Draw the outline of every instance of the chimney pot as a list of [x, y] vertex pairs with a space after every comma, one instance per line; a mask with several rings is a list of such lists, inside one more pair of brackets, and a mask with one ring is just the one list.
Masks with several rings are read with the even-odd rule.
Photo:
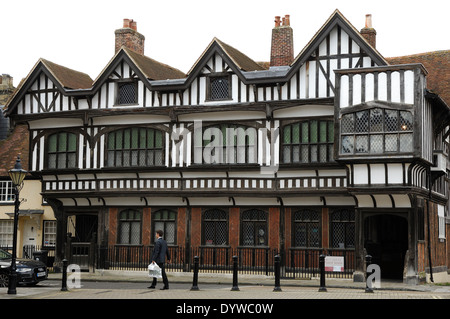
[[115, 30], [115, 54], [123, 47], [125, 47], [138, 53], [144, 55], [144, 47], [145, 37], [137, 31], [137, 24], [135, 20], [129, 19], [123, 19], [123, 28]]
[[285, 15], [285, 24], [286, 26], [290, 26], [290, 15]]
[[271, 49], [270, 66], [287, 66], [291, 64], [294, 60], [293, 45], [293, 31], [290, 25], [290, 15], [286, 15], [282, 19], [283, 27], [280, 27], [280, 16], [275, 16], [275, 28], [272, 29], [272, 38]]
[[365, 25], [365, 26], [360, 32], [363, 37], [368, 41], [371, 46], [375, 48], [376, 46], [376, 31], [372, 26], [372, 15], [370, 14], [366, 14]]
[[136, 32], [137, 30], [137, 22], [132, 20], [131, 19], [130, 25], [131, 29], [135, 30]]
[[275, 27], [279, 27], [280, 25], [280, 16], [276, 16], [275, 19]]
[[372, 15], [370, 14], [366, 14], [365, 27], [366, 28], [372, 28]]

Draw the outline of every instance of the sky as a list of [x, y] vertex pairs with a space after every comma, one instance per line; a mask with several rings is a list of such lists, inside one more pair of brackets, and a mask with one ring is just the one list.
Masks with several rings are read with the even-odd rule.
[[377, 49], [385, 57], [391, 57], [450, 49], [449, 22], [448, 18], [450, 5], [448, 0], [429, 0], [423, 1], [389, 0], [230, 0], [219, 2], [208, 0], [79, 0], [75, 1], [57, 0], [32, 0], [10, 1], [0, 0], [1, 23], [0, 74], [8, 74], [13, 77], [15, 86], [26, 77], [38, 60], [42, 58], [89, 75], [92, 79], [96, 78], [114, 55], [114, 31], [122, 27], [124, 18], [132, 19], [137, 22], [137, 30], [145, 36], [145, 55], [187, 73], [215, 37], [237, 49], [256, 61], [270, 61], [271, 34], [275, 17], [289, 14], [294, 37], [294, 55], [298, 54], [337, 8], [359, 31], [365, 26], [365, 14], [371, 14], [373, 25], [377, 32]]

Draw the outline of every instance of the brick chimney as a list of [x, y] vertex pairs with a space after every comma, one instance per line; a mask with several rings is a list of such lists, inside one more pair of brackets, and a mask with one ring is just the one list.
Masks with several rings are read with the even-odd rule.
[[140, 54], [144, 55], [144, 45], [145, 37], [137, 31], [137, 23], [131, 19], [123, 19], [123, 28], [115, 30], [115, 53], [117, 53], [121, 48], [123, 46]]
[[285, 14], [285, 17], [280, 20], [280, 16], [275, 16], [275, 26], [272, 30], [272, 38], [271, 51], [270, 66], [285, 66], [289, 65], [293, 62], [294, 58], [293, 37], [293, 30], [290, 26], [290, 16]]
[[365, 23], [365, 27], [360, 31], [361, 35], [370, 43], [373, 48], [376, 48], [376, 31], [372, 26], [372, 18], [371, 14], [367, 14], [366, 17]]

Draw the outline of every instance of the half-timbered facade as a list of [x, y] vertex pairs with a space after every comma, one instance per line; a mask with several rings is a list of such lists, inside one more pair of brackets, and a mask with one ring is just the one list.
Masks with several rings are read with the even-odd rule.
[[[42, 180], [42, 194], [53, 209], [58, 222], [57, 256], [62, 257], [68, 226], [72, 225], [80, 242], [93, 240], [100, 245], [152, 245], [154, 229], [163, 228], [170, 245], [184, 247], [272, 247], [283, 254], [286, 266], [291, 252], [319, 250], [346, 252], [355, 263], [355, 279], [364, 271], [364, 255], [370, 253], [385, 270], [384, 274], [416, 281], [428, 267], [442, 273], [447, 269], [445, 221], [448, 192], [448, 152], [450, 109], [441, 97], [427, 89], [427, 71], [422, 64], [391, 65], [375, 48], [373, 40], [355, 28], [336, 10], [297, 57], [274, 58], [269, 69], [215, 37], [187, 74], [143, 55], [143, 37], [128, 20], [116, 35], [116, 53], [96, 79], [46, 60], [39, 60], [7, 106], [6, 114], [16, 123], [28, 123], [30, 135], [29, 171]], [[277, 19], [273, 37], [286, 36], [285, 31], [292, 33], [287, 15], [282, 23]], [[429, 228], [432, 223], [438, 225], [438, 231]], [[424, 244], [433, 245], [433, 252]]]

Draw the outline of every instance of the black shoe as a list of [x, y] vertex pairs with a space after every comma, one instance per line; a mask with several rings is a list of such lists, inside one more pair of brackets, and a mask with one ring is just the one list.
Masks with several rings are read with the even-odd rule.
[[160, 288], [160, 290], [167, 290], [170, 288], [168, 287], [164, 287]]
[[155, 289], [155, 286], [151, 285], [153, 286], [149, 286], [148, 289]]

